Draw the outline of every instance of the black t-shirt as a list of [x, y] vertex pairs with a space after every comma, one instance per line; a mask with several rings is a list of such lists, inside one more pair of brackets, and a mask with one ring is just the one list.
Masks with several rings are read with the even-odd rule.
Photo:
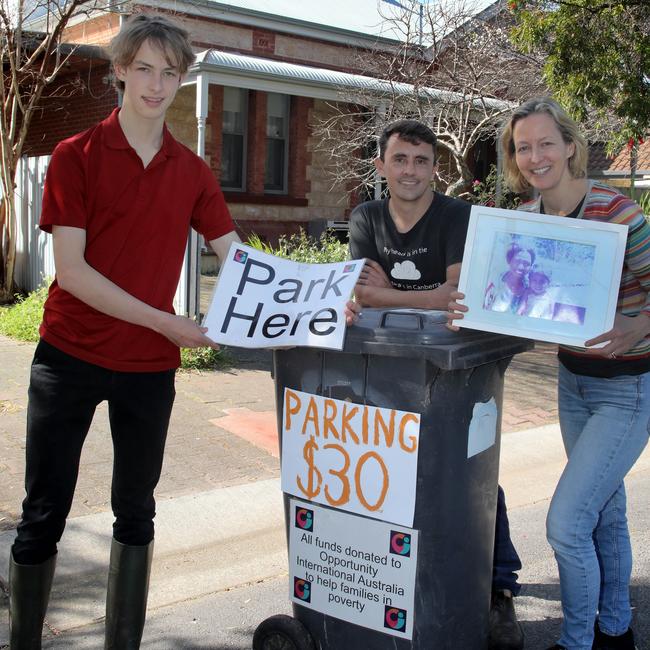
[[393, 287], [399, 290], [423, 290], [434, 289], [446, 281], [446, 267], [462, 261], [471, 205], [463, 201], [436, 192], [433, 200], [427, 211], [411, 230], [405, 233], [398, 232], [389, 212], [387, 199], [366, 202], [355, 208], [351, 214], [349, 228], [349, 247], [351, 259], [368, 258], [379, 263], [389, 278]]

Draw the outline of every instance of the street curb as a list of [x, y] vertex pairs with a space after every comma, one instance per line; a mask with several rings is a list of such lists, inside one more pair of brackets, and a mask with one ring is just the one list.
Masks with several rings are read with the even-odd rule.
[[[159, 501], [156, 522], [156, 541], [149, 602], [149, 611], [200, 598], [241, 585], [282, 575], [287, 572], [287, 558], [284, 513], [279, 479], [271, 479]], [[100, 621], [104, 617], [105, 586], [113, 517], [111, 511], [70, 519], [59, 547], [58, 565], [47, 620], [48, 625], [55, 630], [70, 630]], [[504, 488], [509, 509], [523, 508], [550, 498], [566, 461], [558, 424], [510, 433], [502, 438], [500, 482]], [[6, 576], [10, 548], [16, 532], [0, 533], [0, 576]], [[650, 451], [646, 450], [629, 474], [650, 470]], [[7, 642], [8, 630], [4, 625], [0, 627], [0, 645]]]
[[[272, 479], [159, 502], [157, 508], [155, 549], [148, 606], [150, 610], [213, 593], [254, 581], [280, 575], [287, 570], [286, 540], [282, 499], [279, 480]], [[104, 615], [106, 582], [113, 516], [111, 512], [69, 519], [59, 547], [56, 572], [46, 623], [56, 630], [68, 630], [100, 620]], [[0, 574], [5, 580], [14, 530], [0, 535]], [[0, 629], [0, 645], [7, 642], [4, 624]]]

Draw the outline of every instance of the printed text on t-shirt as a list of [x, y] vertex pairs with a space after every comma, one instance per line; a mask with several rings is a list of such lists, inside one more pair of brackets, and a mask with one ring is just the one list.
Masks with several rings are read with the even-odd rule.
[[395, 255], [403, 257], [407, 257], [420, 254], [424, 254], [428, 253], [428, 247], [421, 247], [405, 251], [401, 251], [396, 249], [387, 247], [385, 246], [383, 250], [385, 254], [391, 255]]

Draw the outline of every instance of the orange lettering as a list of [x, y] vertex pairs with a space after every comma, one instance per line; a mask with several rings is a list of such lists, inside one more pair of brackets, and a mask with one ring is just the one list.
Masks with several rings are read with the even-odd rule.
[[418, 440], [416, 436], [412, 435], [408, 437], [408, 439], [412, 445], [407, 446], [404, 438], [404, 434], [407, 423], [411, 421], [419, 424], [419, 416], [411, 413], [405, 414], [400, 423], [399, 430], [399, 439], [400, 447], [405, 451], [411, 453], [417, 449], [418, 444]]
[[302, 434], [305, 435], [307, 427], [308, 422], [312, 422], [314, 429], [314, 434], [316, 437], [320, 437], [320, 433], [318, 421], [318, 411], [316, 403], [312, 395], [310, 398], [302, 428]]
[[[301, 401], [299, 396], [291, 390], [287, 388], [285, 391], [285, 405], [284, 409], [285, 413], [285, 430], [289, 430], [291, 427], [291, 416], [299, 412], [301, 408]], [[292, 402], [293, 401], [294, 405], [292, 408]]]
[[363, 406], [362, 425], [362, 437], [364, 445], [368, 445], [368, 419], [369, 411], [368, 406]]
[[355, 406], [348, 411], [348, 403], [344, 402], [343, 409], [341, 427], [341, 439], [343, 442], [347, 442], [346, 431], [352, 441], [354, 441], [358, 446], [359, 442], [359, 437], [350, 425], [350, 421], [354, 418], [359, 410], [359, 406]]
[[395, 433], [395, 410], [391, 410], [390, 413], [389, 425], [387, 426], [381, 414], [380, 409], [376, 409], [375, 413], [374, 432], [374, 445], [379, 447], [380, 439], [379, 429], [382, 429], [387, 448], [392, 447]]
[[334, 449], [340, 452], [343, 457], [343, 466], [338, 470], [329, 469], [328, 472], [332, 475], [338, 477], [342, 485], [340, 497], [338, 499], [334, 499], [331, 494], [328, 485], [325, 486], [325, 492], [326, 498], [329, 504], [335, 507], [342, 505], [348, 502], [350, 497], [350, 485], [347, 473], [350, 463], [349, 456], [343, 447], [337, 444], [326, 444], [322, 449]]
[[324, 404], [323, 429], [324, 429], [323, 434], [324, 438], [328, 438], [330, 430], [334, 438], [340, 439], [339, 433], [336, 429], [334, 423], [337, 413], [337, 407], [335, 401], [329, 399], [325, 399]]
[[[377, 511], [383, 505], [389, 486], [389, 476], [387, 468], [380, 455], [377, 452], [371, 451], [364, 454], [359, 458], [355, 472], [355, 488], [360, 502], [370, 511]], [[377, 501], [374, 505], [369, 503], [363, 493], [361, 482], [361, 473], [364, 465], [370, 458], [374, 458], [377, 462], [382, 472], [383, 476], [382, 487]]]

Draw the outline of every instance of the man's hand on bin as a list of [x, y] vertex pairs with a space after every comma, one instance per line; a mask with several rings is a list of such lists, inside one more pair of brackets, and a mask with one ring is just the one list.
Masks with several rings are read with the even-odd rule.
[[346, 325], [351, 325], [355, 323], [358, 319], [359, 315], [361, 312], [361, 305], [358, 303], [351, 300], [346, 303], [344, 310], [344, 314], [346, 321]]
[[454, 321], [463, 318], [465, 313], [468, 311], [468, 307], [460, 302], [465, 298], [465, 294], [458, 291], [452, 291], [450, 294], [450, 302], [448, 303], [447, 324], [448, 329], [455, 331], [459, 331], [460, 327], [454, 324]]
[[366, 259], [364, 266], [361, 271], [357, 283], [358, 285], [385, 288], [393, 288], [390, 280], [379, 263], [370, 259]]

